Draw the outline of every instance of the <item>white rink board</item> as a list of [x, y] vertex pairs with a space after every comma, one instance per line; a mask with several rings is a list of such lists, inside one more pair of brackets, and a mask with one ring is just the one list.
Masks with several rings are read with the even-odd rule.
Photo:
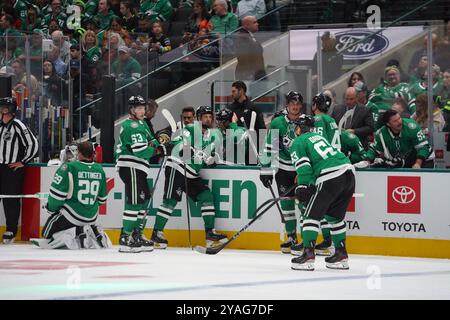
[[[348, 212], [346, 216], [348, 231], [348, 235], [364, 236], [410, 238], [450, 240], [450, 172], [396, 171], [364, 171], [356, 172], [356, 193], [361, 193], [365, 196], [355, 199], [355, 212]], [[210, 169], [202, 171], [202, 176], [209, 181], [209, 187], [215, 185], [214, 196], [223, 198], [219, 204], [219, 208], [227, 218], [216, 218], [216, 229], [230, 231], [237, 231], [248, 222], [248, 192], [244, 190], [240, 195], [241, 202], [240, 211], [234, 208], [234, 214], [238, 216], [231, 218], [231, 206], [236, 205], [239, 193], [233, 185], [247, 182], [256, 192], [256, 197], [251, 197], [250, 202], [255, 201], [258, 205], [271, 198], [270, 193], [259, 181], [259, 171], [254, 169]], [[123, 185], [114, 168], [108, 167], [105, 170], [108, 178], [114, 178], [115, 187], [109, 193], [107, 205], [107, 214], [100, 216], [99, 221], [106, 228], [120, 228], [122, 224], [123, 196], [118, 201], [114, 199], [114, 193], [123, 193]], [[280, 218], [275, 206], [257, 222], [250, 227], [249, 231], [260, 232], [280, 232]], [[179, 217], [173, 216], [167, 224], [166, 229], [184, 230], [187, 226], [187, 220], [185, 214], [186, 206], [184, 201], [178, 204], [177, 209], [182, 209], [183, 215]], [[401, 199], [401, 194], [396, 193], [397, 201], [406, 203], [395, 203], [392, 190], [388, 190], [388, 182], [389, 178], [399, 185], [397, 191], [403, 190], [407, 195], [409, 188], [415, 189], [416, 198], [410, 203], [411, 198]], [[41, 167], [41, 191], [47, 193], [55, 168]], [[157, 208], [162, 201], [164, 176], [162, 172], [155, 195], [152, 208]], [[191, 222], [191, 229], [203, 230], [203, 221], [201, 217], [192, 217]], [[388, 203], [398, 207], [407, 213], [388, 213]], [[41, 221], [39, 225], [43, 226], [47, 218], [47, 214], [41, 211]], [[152, 168], [150, 177], [155, 178], [159, 168]], [[153, 225], [154, 215], [147, 224], [150, 229]], [[408, 186], [409, 180], [414, 180], [416, 185]], [[236, 194], [233, 200], [233, 189]], [[401, 181], [406, 178], [408, 183]], [[222, 188], [216, 188], [222, 184]]]

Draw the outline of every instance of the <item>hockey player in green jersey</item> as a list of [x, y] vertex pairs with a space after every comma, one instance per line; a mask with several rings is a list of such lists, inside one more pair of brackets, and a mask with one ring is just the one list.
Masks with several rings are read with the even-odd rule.
[[[335, 120], [327, 114], [332, 102], [330, 98], [322, 93], [318, 93], [313, 99], [311, 109], [314, 115], [314, 127], [312, 131], [319, 134], [325, 138], [335, 149], [340, 150], [341, 146], [339, 130]], [[320, 226], [323, 237], [323, 242], [316, 245], [315, 251], [317, 255], [330, 255], [334, 249], [333, 248], [330, 231], [330, 226], [325, 218], [320, 221]], [[301, 251], [294, 247], [294, 254], [301, 254]]]
[[196, 112], [197, 120], [201, 121], [190, 124], [186, 124], [182, 130], [180, 135], [173, 140], [174, 145], [171, 153], [167, 158], [165, 170], [165, 180], [163, 201], [157, 212], [152, 236], [152, 240], [155, 244], [155, 248], [165, 249], [169, 243], [164, 236], [163, 231], [168, 220], [177, 204], [182, 198], [182, 193], [185, 192], [189, 198], [199, 203], [201, 208], [201, 214], [204, 222], [206, 242], [207, 247], [212, 247], [219, 245], [227, 240], [226, 236], [215, 231], [215, 218], [216, 210], [213, 195], [207, 185], [205, 185], [200, 175], [201, 168], [214, 163], [216, 157], [209, 152], [214, 148], [213, 143], [212, 129], [213, 121], [213, 112], [211, 107], [207, 106], [200, 106]]
[[[345, 154], [349, 158], [351, 163], [354, 164], [364, 160], [366, 156], [366, 152], [362, 145], [360, 139], [353, 133], [346, 131], [342, 131], [340, 135], [341, 148], [341, 152]], [[361, 166], [364, 167], [366, 166]]]
[[[266, 142], [260, 161], [261, 165], [260, 174], [260, 179], [263, 185], [268, 189], [272, 186], [274, 172], [279, 194], [283, 194], [294, 184], [295, 176], [295, 170], [290, 157], [289, 149], [295, 137], [292, 125], [292, 121], [298, 119], [301, 113], [303, 106], [303, 98], [301, 94], [297, 92], [291, 91], [286, 96], [286, 115], [282, 114], [272, 120], [269, 131], [267, 135]], [[291, 253], [291, 248], [297, 244], [297, 238], [296, 231], [297, 223], [295, 213], [295, 200], [282, 200], [280, 203], [285, 225], [286, 232], [288, 237], [286, 241], [279, 246], [283, 253]], [[294, 196], [294, 190], [285, 196]]]
[[366, 154], [366, 159], [374, 164], [371, 166], [396, 168], [434, 168], [434, 152], [420, 126], [412, 119], [401, 118], [399, 113], [394, 110], [388, 110], [383, 115], [383, 122], [385, 125], [375, 133], [375, 140], [370, 147]]
[[99, 205], [106, 203], [107, 197], [106, 176], [102, 167], [93, 161], [94, 157], [94, 150], [91, 142], [84, 142], [77, 145], [78, 155], [78, 161], [66, 162], [59, 167], [54, 176], [50, 189], [48, 201], [45, 208], [50, 215], [42, 231], [43, 239], [32, 239], [32, 243], [44, 248], [66, 248], [73, 249], [86, 248], [107, 247], [111, 245], [107, 235], [100, 230], [96, 224]]
[[223, 148], [219, 154], [221, 155], [219, 163], [230, 165], [246, 165], [246, 138], [245, 134], [246, 132], [244, 128], [237, 125], [238, 117], [229, 109], [225, 108], [220, 110], [216, 114], [216, 120], [217, 126], [221, 133], [222, 143]]
[[116, 168], [118, 169], [120, 178], [125, 185], [125, 204], [123, 216], [123, 232], [120, 238], [120, 252], [130, 252], [153, 251], [153, 242], [144, 238], [140, 226], [145, 224], [143, 220], [147, 206], [150, 197], [150, 193], [147, 182], [147, 177], [149, 169], [149, 159], [155, 154], [163, 155], [164, 152], [158, 141], [152, 135], [148, 126], [144, 120], [146, 109], [146, 101], [140, 96], [131, 96], [128, 101], [129, 107], [129, 117], [122, 125], [119, 136], [119, 141], [116, 147]]
[[385, 111], [390, 109], [396, 98], [402, 97], [407, 100], [409, 96], [409, 88], [408, 84], [400, 81], [400, 73], [399, 69], [395, 66], [388, 66], [385, 70], [385, 76], [386, 80], [381, 84], [374, 89], [370, 95], [367, 106], [371, 107], [372, 113], [374, 117], [374, 123], [378, 129], [381, 126], [378, 123], [381, 116]]
[[331, 226], [331, 235], [335, 250], [334, 255], [325, 258], [326, 267], [336, 269], [348, 269], [348, 258], [345, 246], [346, 234], [346, 226], [344, 218], [355, 189], [355, 182], [354, 169], [349, 160], [343, 153], [336, 149], [322, 136], [310, 131], [314, 124], [314, 119], [309, 116], [303, 115], [294, 122], [296, 126], [295, 133], [297, 137], [290, 148], [292, 161], [295, 167], [297, 175], [297, 187], [294, 192], [298, 200], [306, 204], [302, 234], [304, 246], [303, 254], [299, 257], [293, 258], [291, 268], [297, 270], [314, 270], [315, 256], [315, 245], [318, 233], [320, 221], [325, 217]]

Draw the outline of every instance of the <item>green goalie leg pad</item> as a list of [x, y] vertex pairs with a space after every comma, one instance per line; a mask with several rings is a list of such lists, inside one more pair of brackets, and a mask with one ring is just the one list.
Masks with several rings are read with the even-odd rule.
[[134, 229], [138, 227], [137, 221], [138, 219], [138, 215], [141, 208], [141, 205], [134, 205], [125, 203], [125, 207], [123, 215], [123, 231], [128, 234], [131, 234]]
[[291, 234], [296, 233], [297, 221], [296, 222], [295, 211], [295, 200], [281, 200], [280, 203], [282, 211], [283, 216], [285, 221], [285, 227], [287, 234]]
[[210, 229], [214, 228], [215, 222], [215, 211], [213, 194], [208, 190], [204, 190], [206, 191], [201, 192], [197, 197], [199, 204], [200, 202], [202, 217], [204, 221], [205, 229]]
[[154, 226], [153, 230], [163, 231], [168, 220], [177, 204], [177, 201], [174, 199], [163, 199], [163, 201], [157, 212]]
[[319, 230], [320, 222], [317, 220], [306, 218], [303, 223], [303, 231], [302, 235], [303, 239], [303, 243], [305, 247], [312, 247], [314, 246], [317, 239], [318, 234]]
[[345, 221], [336, 219], [336, 218], [329, 216], [325, 216], [325, 218], [328, 222], [333, 230], [331, 232], [331, 236], [334, 246], [337, 248], [341, 247], [345, 245], [346, 235], [346, 225]]

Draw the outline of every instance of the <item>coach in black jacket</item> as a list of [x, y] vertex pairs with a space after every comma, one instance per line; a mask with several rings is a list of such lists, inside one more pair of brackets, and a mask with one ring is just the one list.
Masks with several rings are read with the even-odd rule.
[[242, 19], [242, 29], [236, 34], [234, 42], [235, 44], [235, 49], [237, 60], [237, 64], [235, 72], [235, 78], [238, 80], [258, 80], [266, 75], [263, 54], [263, 49], [260, 43], [255, 38], [253, 34], [258, 31], [258, 23], [255, 16], [247, 16]]
[[374, 124], [371, 111], [365, 106], [357, 104], [357, 94], [354, 87], [350, 87], [346, 90], [344, 100], [346, 102], [342, 105], [335, 106], [331, 115], [336, 121], [340, 129], [351, 132], [357, 135], [361, 141], [366, 150], [368, 146], [368, 136], [374, 132]]

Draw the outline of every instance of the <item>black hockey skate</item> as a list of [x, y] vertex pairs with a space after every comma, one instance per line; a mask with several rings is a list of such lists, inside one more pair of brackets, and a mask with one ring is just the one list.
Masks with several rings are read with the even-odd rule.
[[326, 266], [327, 268], [334, 269], [340, 269], [347, 270], [349, 269], [348, 260], [348, 256], [344, 245], [343, 247], [336, 248], [334, 254], [334, 255], [325, 258]]
[[136, 229], [133, 233], [133, 235], [132, 235], [135, 241], [141, 245], [141, 252], [152, 252], [154, 249], [154, 245], [153, 241], [146, 239], [144, 235], [141, 233], [140, 229]]
[[315, 254], [319, 256], [331, 256], [334, 252], [334, 246], [332, 242], [331, 237], [327, 237], [329, 238], [324, 238], [323, 242], [322, 242], [315, 247]]
[[315, 256], [314, 251], [314, 247], [305, 247], [303, 253], [300, 257], [296, 257], [291, 260], [291, 269], [296, 270], [314, 271]]
[[159, 231], [154, 229], [152, 235], [151, 239], [154, 243], [155, 250], [156, 249], [166, 249], [168, 245], [168, 241], [166, 240], [162, 231]]
[[15, 237], [14, 233], [10, 231], [6, 231], [3, 235], [2, 239], [4, 244], [10, 244], [14, 243], [15, 239]]
[[291, 253], [291, 247], [297, 244], [297, 237], [296, 233], [291, 233], [293, 234], [289, 234], [287, 240], [280, 245], [281, 252], [284, 253], [288, 254]]
[[137, 253], [141, 252], [141, 243], [135, 239], [134, 238], [134, 237], [128, 234], [124, 233], [123, 233], [120, 238], [119, 242], [120, 248], [119, 247], [119, 252], [132, 253]]
[[295, 256], [301, 256], [303, 254], [304, 248], [303, 242], [296, 244], [291, 247], [291, 254]]
[[206, 232], [206, 247], [209, 248], [216, 248], [218, 247], [227, 241], [227, 239], [226, 235], [222, 234], [216, 232], [215, 229], [207, 229]]

